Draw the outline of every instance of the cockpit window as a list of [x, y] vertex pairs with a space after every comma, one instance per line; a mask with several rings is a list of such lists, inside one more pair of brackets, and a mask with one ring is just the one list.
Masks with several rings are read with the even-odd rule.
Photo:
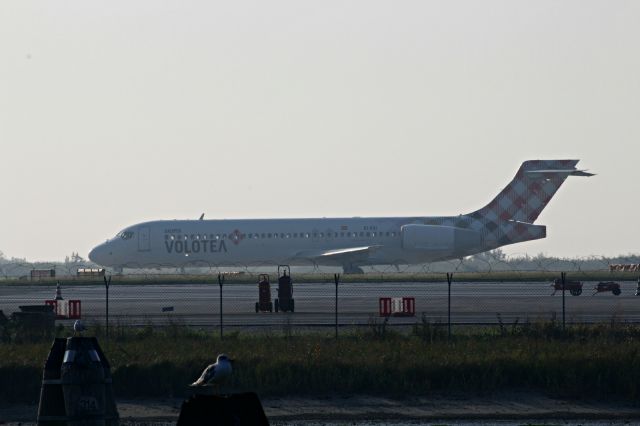
[[124, 240], [128, 240], [134, 237], [134, 232], [130, 231], [123, 231], [118, 234], [117, 237], [122, 239]]

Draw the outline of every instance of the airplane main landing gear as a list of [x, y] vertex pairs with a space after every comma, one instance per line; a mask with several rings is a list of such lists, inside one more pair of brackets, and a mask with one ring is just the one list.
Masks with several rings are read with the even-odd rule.
[[345, 265], [343, 266], [343, 270], [344, 274], [364, 274], [364, 273], [363, 269], [358, 266], [353, 264], [348, 264], [350, 265]]

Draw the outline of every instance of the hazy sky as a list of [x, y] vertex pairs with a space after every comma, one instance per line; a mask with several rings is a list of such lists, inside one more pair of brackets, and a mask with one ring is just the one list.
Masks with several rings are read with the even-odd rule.
[[0, 141], [1, 169], [0, 248], [6, 255], [38, 260], [58, 260], [76, 250], [84, 257], [93, 246], [133, 223], [152, 219], [195, 218], [205, 211], [208, 218], [443, 215], [469, 212], [486, 204], [512, 177], [522, 161], [529, 159], [577, 158], [598, 177], [569, 179], [537, 222], [549, 226], [546, 240], [514, 245], [506, 252], [574, 256], [640, 253], [640, 198], [640, 1], [254, 1], [68, 1], [46, 2], [7, 0], [0, 3]]

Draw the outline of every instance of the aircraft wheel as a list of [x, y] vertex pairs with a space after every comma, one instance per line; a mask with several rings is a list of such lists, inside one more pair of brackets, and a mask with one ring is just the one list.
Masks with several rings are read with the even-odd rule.
[[276, 313], [279, 312], [279, 299], [275, 299], [275, 311]]
[[621, 290], [618, 288], [616, 288], [612, 290], [612, 293], [617, 296], [621, 294]]
[[570, 292], [572, 296], [577, 296], [581, 295], [582, 291], [582, 289], [571, 289]]
[[255, 305], [255, 312], [258, 313], [259, 311], [259, 302], [256, 302]]

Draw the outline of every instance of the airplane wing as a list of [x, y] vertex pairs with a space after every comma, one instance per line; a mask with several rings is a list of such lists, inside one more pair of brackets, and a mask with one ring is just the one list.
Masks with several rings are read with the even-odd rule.
[[365, 246], [326, 250], [306, 250], [298, 253], [293, 257], [298, 258], [302, 258], [314, 260], [318, 260], [322, 259], [334, 261], [337, 263], [348, 263], [356, 261], [360, 259], [364, 259], [368, 258], [369, 254], [383, 246], [379, 245], [372, 245], [370, 246]]

